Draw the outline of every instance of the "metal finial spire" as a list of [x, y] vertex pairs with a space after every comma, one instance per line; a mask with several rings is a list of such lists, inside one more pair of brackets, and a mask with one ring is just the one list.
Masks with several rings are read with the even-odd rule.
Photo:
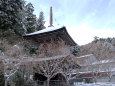
[[52, 5], [50, 8], [50, 25], [47, 27], [53, 27], [53, 16], [52, 9]]

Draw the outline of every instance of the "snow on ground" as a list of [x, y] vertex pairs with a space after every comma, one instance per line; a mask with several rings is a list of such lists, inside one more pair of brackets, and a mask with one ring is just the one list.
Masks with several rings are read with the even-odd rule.
[[115, 83], [95, 83], [97, 84], [93, 83], [88, 84], [80, 83], [74, 83], [74, 85], [72, 86], [115, 86]]

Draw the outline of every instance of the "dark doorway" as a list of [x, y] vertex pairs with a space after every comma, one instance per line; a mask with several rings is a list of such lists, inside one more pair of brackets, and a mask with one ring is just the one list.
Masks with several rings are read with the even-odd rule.
[[66, 80], [64, 76], [60, 73], [59, 73], [50, 79], [50, 84], [49, 82], [50, 86], [66, 86]]
[[46, 81], [47, 79], [47, 77], [41, 74], [37, 73], [35, 73], [34, 76], [34, 80], [42, 81]]
[[46, 84], [47, 77], [41, 74], [37, 73], [35, 73], [34, 76], [34, 80], [37, 81], [37, 84], [42, 86], [43, 85], [44, 86], [45, 82]]

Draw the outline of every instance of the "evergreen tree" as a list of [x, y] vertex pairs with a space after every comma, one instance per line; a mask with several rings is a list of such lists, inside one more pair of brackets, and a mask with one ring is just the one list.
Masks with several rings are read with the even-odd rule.
[[99, 41], [99, 37], [95, 36], [94, 39], [94, 41], [92, 42], [97, 43]]
[[35, 29], [40, 30], [41, 30], [45, 28], [44, 24], [45, 24], [44, 18], [44, 14], [45, 13], [41, 12], [40, 11], [39, 18], [37, 21], [37, 28]]
[[24, 8], [23, 10], [24, 5], [24, 1], [22, 0], [0, 0], [0, 31], [9, 31], [7, 32], [11, 31], [9, 32], [15, 32], [15, 33], [20, 35], [24, 34], [23, 21], [23, 14]]
[[26, 33], [30, 33], [35, 31], [36, 29], [36, 15], [33, 14], [34, 10], [34, 8], [32, 4], [30, 3], [28, 3], [25, 7], [26, 16], [25, 17], [25, 21], [26, 31], [27, 29]]
[[4, 86], [4, 76], [2, 71], [0, 69], [0, 86]]

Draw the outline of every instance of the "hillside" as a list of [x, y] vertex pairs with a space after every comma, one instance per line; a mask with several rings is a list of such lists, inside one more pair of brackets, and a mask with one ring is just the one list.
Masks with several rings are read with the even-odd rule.
[[80, 55], [90, 54], [94, 54], [97, 58], [105, 59], [114, 58], [115, 56], [115, 38], [109, 38], [105, 39], [103, 38], [100, 38], [96, 39], [90, 43], [82, 46], [81, 47]]

